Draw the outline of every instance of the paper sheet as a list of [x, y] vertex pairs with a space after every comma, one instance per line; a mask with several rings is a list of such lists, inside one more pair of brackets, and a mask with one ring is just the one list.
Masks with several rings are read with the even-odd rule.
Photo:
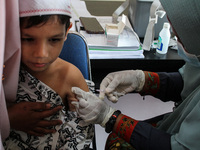
[[100, 54], [89, 54], [90, 59], [127, 59], [131, 58], [129, 59], [134, 58], [142, 58], [140, 59], [144, 58], [144, 55], [143, 54], [139, 55], [130, 55], [132, 54], [126, 55], [114, 54], [110, 55]]

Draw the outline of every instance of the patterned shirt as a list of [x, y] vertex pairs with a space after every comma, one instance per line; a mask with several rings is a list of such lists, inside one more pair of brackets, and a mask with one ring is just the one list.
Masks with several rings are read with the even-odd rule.
[[[53, 108], [59, 105], [63, 105], [63, 109], [56, 114], [46, 119], [49, 120], [60, 120], [64, 123], [61, 125], [57, 125], [55, 128], [57, 132], [53, 134], [48, 134], [42, 137], [34, 136], [28, 134], [24, 132], [11, 129], [9, 137], [5, 140], [4, 144], [4, 148], [7, 149], [23, 150], [27, 149], [34, 150], [74, 150], [82, 150], [88, 148], [91, 142], [94, 135], [94, 125], [81, 126], [80, 122], [82, 120], [78, 117], [76, 112], [66, 111], [61, 98], [55, 91], [39, 80], [32, 76], [25, 70], [21, 69], [19, 76], [19, 82], [16, 102], [18, 103], [23, 101], [36, 102], [43, 102], [50, 103]], [[89, 86], [94, 86], [93, 82], [86, 81]]]

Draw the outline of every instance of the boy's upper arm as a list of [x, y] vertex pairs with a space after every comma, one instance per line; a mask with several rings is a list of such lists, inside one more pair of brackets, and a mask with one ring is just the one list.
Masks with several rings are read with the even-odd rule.
[[80, 88], [85, 91], [89, 91], [87, 84], [80, 70], [76, 67], [74, 67], [73, 71], [74, 69], [74, 74], [72, 74], [73, 78], [72, 76], [73, 80], [72, 83], [72, 87], [75, 86]]
[[68, 70], [69, 74], [67, 76], [66, 83], [68, 88], [66, 90], [66, 95], [68, 102], [68, 104], [71, 111], [75, 110], [74, 106], [72, 104], [71, 106], [71, 101], [77, 101], [76, 97], [74, 93], [72, 93], [71, 88], [74, 87], [78, 87], [83, 90], [87, 92], [89, 91], [89, 89], [85, 80], [81, 72], [78, 68], [73, 65], [72, 64]]

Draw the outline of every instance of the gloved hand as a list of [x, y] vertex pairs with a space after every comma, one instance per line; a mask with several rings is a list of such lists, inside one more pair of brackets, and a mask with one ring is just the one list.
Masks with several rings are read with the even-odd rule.
[[124, 95], [128, 93], [133, 91], [137, 91], [137, 92], [141, 91], [144, 85], [145, 81], [145, 75], [143, 71], [141, 70], [126, 70], [128, 71], [123, 71], [115, 72], [108, 74], [102, 81], [100, 85], [100, 93], [99, 95], [100, 99], [104, 99], [105, 95], [106, 95], [109, 100], [113, 102], [117, 102], [119, 97]]
[[95, 124], [99, 124], [103, 127], [105, 127], [105, 125], [114, 112], [115, 110], [104, 102], [104, 101], [100, 99], [95, 95], [93, 93], [87, 92], [84, 91], [77, 87], [72, 87], [72, 91], [76, 96], [76, 98], [80, 101], [75, 101], [71, 102], [76, 108], [76, 110], [79, 115], [83, 120], [82, 125]]

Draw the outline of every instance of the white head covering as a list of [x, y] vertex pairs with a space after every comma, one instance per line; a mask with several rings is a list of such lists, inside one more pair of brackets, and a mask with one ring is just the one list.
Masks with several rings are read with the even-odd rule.
[[68, 0], [19, 0], [19, 13], [20, 17], [36, 16], [41, 15], [51, 15], [55, 14], [66, 15], [71, 17], [71, 12], [70, 1]]

